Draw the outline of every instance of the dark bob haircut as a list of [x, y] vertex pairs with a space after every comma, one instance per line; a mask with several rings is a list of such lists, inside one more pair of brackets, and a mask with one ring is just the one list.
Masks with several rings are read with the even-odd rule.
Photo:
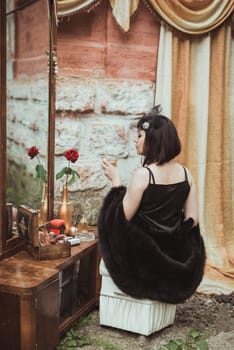
[[137, 128], [145, 131], [144, 154], [145, 158], [143, 164], [144, 165], [148, 165], [154, 162], [161, 165], [171, 160], [177, 156], [181, 151], [181, 143], [177, 131], [173, 122], [165, 116], [161, 114], [161, 109], [160, 105], [154, 106], [150, 112], [143, 115], [137, 124]]

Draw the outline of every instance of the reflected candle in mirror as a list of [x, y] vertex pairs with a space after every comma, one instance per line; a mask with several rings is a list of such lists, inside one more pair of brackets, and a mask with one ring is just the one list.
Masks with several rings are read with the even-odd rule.
[[82, 215], [82, 217], [79, 223], [77, 228], [78, 230], [78, 232], [84, 233], [88, 232], [88, 223], [84, 215]]

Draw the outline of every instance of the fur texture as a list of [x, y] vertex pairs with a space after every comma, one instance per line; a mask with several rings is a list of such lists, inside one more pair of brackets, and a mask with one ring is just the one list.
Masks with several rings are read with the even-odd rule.
[[99, 240], [100, 250], [107, 268], [113, 280], [122, 291], [131, 296], [137, 298], [146, 298], [174, 304], [182, 302], [191, 296], [197, 288], [203, 276], [205, 261], [205, 252], [204, 243], [200, 233], [199, 225], [193, 227], [193, 220], [190, 219], [184, 222], [183, 226], [179, 232], [169, 233], [163, 233], [156, 232], [152, 235], [133, 219], [130, 222], [125, 219], [123, 211], [122, 200], [126, 191], [125, 186], [119, 186], [111, 189], [104, 200], [100, 213], [98, 221]]

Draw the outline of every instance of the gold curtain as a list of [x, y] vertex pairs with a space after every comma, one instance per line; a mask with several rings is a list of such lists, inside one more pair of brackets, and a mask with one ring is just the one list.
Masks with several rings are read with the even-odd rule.
[[223, 284], [231, 287], [232, 291], [234, 290], [234, 207], [233, 188], [234, 172], [232, 138], [234, 137], [233, 128], [233, 123], [234, 119], [233, 110], [229, 98], [233, 98], [229, 93], [234, 82], [231, 78], [231, 59], [234, 43], [231, 37], [231, 31], [229, 25], [224, 25], [217, 33], [211, 34], [210, 67], [209, 94], [209, 113], [208, 117], [207, 152], [205, 192], [204, 223], [205, 232], [208, 250], [208, 257], [206, 278], [210, 280], [210, 284], [217, 285], [217, 280]]
[[194, 0], [147, 0], [155, 11], [159, 14], [161, 18], [167, 22], [168, 24], [182, 32], [193, 34], [203, 34], [212, 30], [220, 25], [230, 16], [234, 9], [234, 0], [208, 0], [204, 1]]
[[199, 200], [199, 213], [201, 230], [205, 240], [207, 255], [207, 261], [205, 275], [200, 287], [200, 291], [210, 293], [223, 293], [227, 294], [234, 291], [234, 146], [234, 42], [231, 31], [231, 21], [228, 20], [233, 12], [234, 1], [227, 1], [219, 0], [215, 1], [169, 0], [143, 0], [151, 5], [163, 20], [161, 24], [157, 67], [156, 90], [156, 104], [161, 103], [167, 115], [171, 115], [177, 126], [182, 140], [183, 152], [179, 160], [190, 168], [196, 180]]
[[[183, 38], [168, 28], [161, 26], [160, 37], [158, 66], [157, 70], [156, 103], [163, 101], [163, 107], [169, 112], [178, 128], [182, 143], [183, 152], [179, 160], [190, 168], [196, 180], [199, 203], [199, 213], [201, 230], [205, 240], [207, 256], [206, 272], [199, 291], [210, 293], [223, 293], [228, 294], [234, 290], [234, 189], [233, 185], [234, 177], [234, 136], [233, 79], [234, 41], [231, 35], [231, 27], [229, 23], [225, 23], [216, 31], [204, 37], [195, 39]], [[165, 61], [161, 57], [171, 57], [165, 69]], [[164, 81], [170, 82], [168, 87]], [[164, 71], [163, 78], [159, 75]]]
[[[201, 229], [205, 240], [207, 252], [207, 260], [205, 276], [200, 287], [200, 291], [211, 293], [223, 293], [227, 294], [234, 291], [234, 149], [234, 42], [231, 32], [231, 22], [226, 20], [233, 10], [234, 1], [186, 1], [170, 0], [166, 1], [148, 0], [164, 20], [161, 24], [156, 86], [156, 103], [163, 103], [164, 108], [174, 120], [182, 140], [183, 150], [180, 160], [190, 168], [196, 180], [199, 200], [199, 212]], [[213, 13], [215, 2], [217, 13]], [[165, 22], [169, 23], [169, 26], [164, 26]], [[204, 36], [191, 34], [205, 34]], [[184, 31], [189, 35], [183, 35]]]

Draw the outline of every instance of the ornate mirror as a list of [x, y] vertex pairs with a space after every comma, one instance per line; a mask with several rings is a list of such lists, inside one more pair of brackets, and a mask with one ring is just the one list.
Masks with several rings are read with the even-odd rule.
[[[49, 198], [47, 219], [52, 216], [53, 206], [53, 147], [54, 123], [52, 115], [54, 98], [53, 87], [53, 72], [51, 72], [52, 59], [51, 39], [53, 35], [51, 21], [52, 2], [43, 0], [5, 0], [6, 7], [5, 26], [6, 30], [5, 39], [6, 63], [5, 61], [6, 78], [5, 82], [6, 88], [5, 104], [6, 114], [6, 121], [1, 126], [1, 133], [5, 134], [5, 145], [6, 149], [5, 164], [5, 172], [2, 176], [6, 179], [6, 186], [2, 197], [2, 202], [5, 195], [5, 208], [1, 211], [6, 213], [6, 219], [2, 217], [2, 244], [3, 250], [10, 249], [20, 242], [15, 224], [15, 214], [19, 205], [25, 205], [36, 210], [40, 209], [40, 204], [44, 183], [48, 183], [49, 191]], [[32, 146], [38, 150], [38, 155], [32, 157], [29, 150]], [[41, 173], [37, 171], [39, 164], [46, 172], [46, 178], [42, 178]], [[1, 39], [5, 36], [2, 29]], [[1, 96], [4, 101], [3, 90]]]

